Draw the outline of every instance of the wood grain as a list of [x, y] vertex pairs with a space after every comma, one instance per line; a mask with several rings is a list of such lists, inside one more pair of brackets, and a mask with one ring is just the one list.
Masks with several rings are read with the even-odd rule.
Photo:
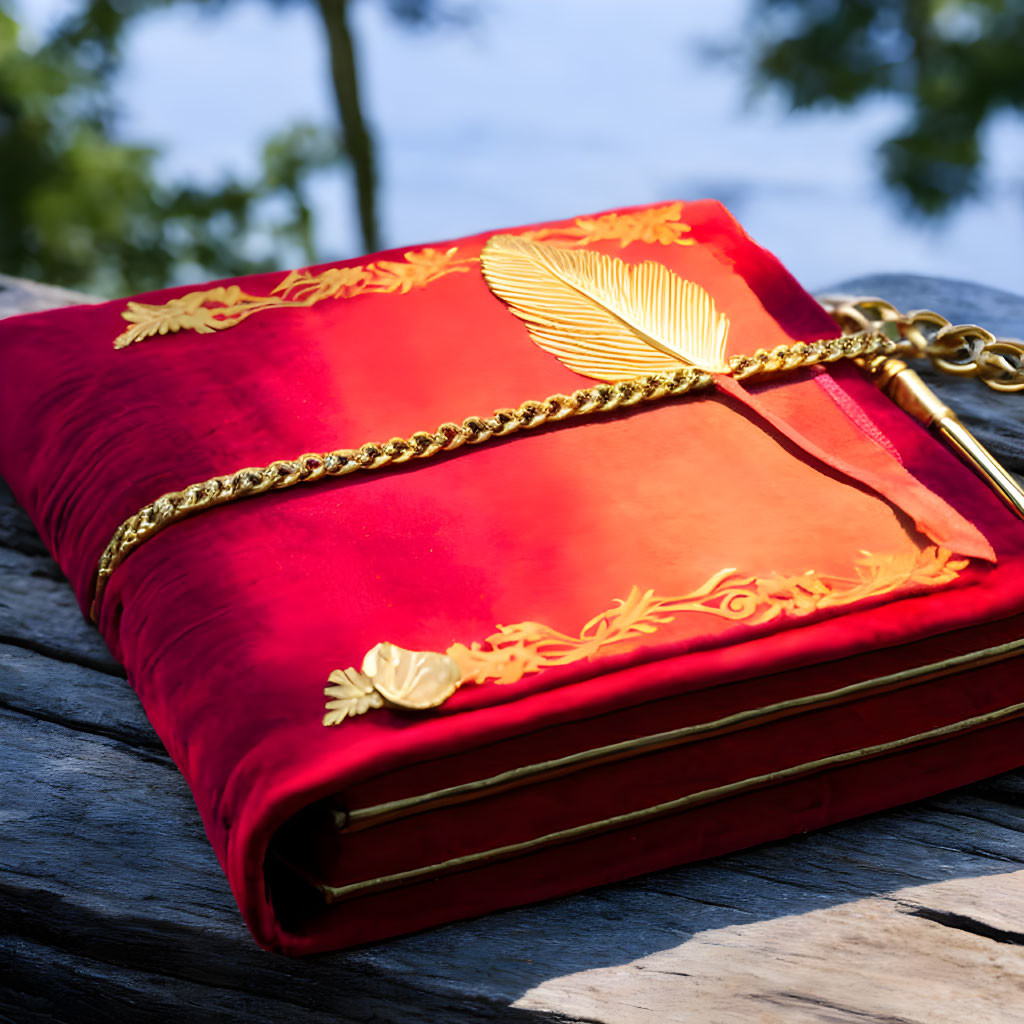
[[[732, 1022], [982, 1024], [1024, 1021], [1024, 772], [1012, 773], [911, 806], [688, 867], [351, 951], [298, 962], [258, 950], [246, 931], [183, 780], [164, 751], [116, 662], [82, 618], [69, 589], [8, 491], [0, 490], [0, 1021], [35, 1022], [379, 1022], [449, 1024], [485, 1021], [728, 1024]], [[888, 276], [853, 283], [905, 306], [924, 306], [1007, 333], [1024, 333], [1024, 298], [955, 282]], [[996, 396], [955, 381], [943, 393], [1006, 462], [1024, 471], [1024, 396]], [[0, 277], [0, 312], [78, 301], [65, 293]]]

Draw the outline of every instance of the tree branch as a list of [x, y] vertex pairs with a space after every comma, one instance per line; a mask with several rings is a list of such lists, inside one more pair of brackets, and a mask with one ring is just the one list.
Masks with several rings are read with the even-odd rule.
[[364, 119], [359, 95], [354, 46], [348, 23], [349, 0], [317, 0], [327, 32], [331, 63], [332, 79], [342, 126], [342, 143], [351, 160], [355, 177], [358, 209], [363, 240], [366, 250], [373, 251], [380, 248], [376, 212], [376, 190], [377, 180], [374, 142]]

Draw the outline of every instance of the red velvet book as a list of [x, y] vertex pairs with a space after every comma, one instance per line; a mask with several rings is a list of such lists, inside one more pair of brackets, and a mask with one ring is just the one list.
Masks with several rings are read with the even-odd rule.
[[716, 202], [671, 203], [615, 211], [310, 268], [11, 318], [0, 324], [0, 468], [128, 675], [154, 727], [189, 783], [208, 834], [256, 941], [293, 955], [375, 940], [737, 849], [905, 802], [1024, 764], [1024, 524], [964, 463], [882, 393], [857, 362], [891, 355], [893, 341], [872, 331], [844, 341], [823, 309]]

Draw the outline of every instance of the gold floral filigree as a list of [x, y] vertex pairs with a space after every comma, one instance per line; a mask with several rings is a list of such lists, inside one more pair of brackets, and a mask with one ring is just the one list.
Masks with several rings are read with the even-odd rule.
[[[129, 301], [121, 315], [130, 326], [115, 339], [114, 347], [119, 349], [156, 336], [190, 330], [199, 333], [211, 333], [237, 325], [253, 314], [272, 309], [308, 307], [327, 299], [348, 298], [367, 293], [406, 293], [453, 273], [464, 272], [479, 258], [459, 255], [457, 246], [444, 250], [428, 248], [406, 252], [401, 260], [381, 260], [353, 267], [333, 267], [322, 271], [298, 270], [289, 272], [267, 295], [250, 294], [235, 285], [191, 292], [160, 305]], [[569, 227], [520, 232], [521, 238], [550, 240], [569, 247], [583, 246], [596, 241], [618, 240], [622, 247], [638, 241], [653, 244], [692, 244], [689, 225], [679, 222], [683, 204], [676, 203], [625, 214], [610, 214], [578, 219]]]
[[574, 225], [568, 228], [551, 228], [517, 232], [517, 236], [529, 241], [545, 241], [564, 246], [584, 246], [599, 241], [618, 241], [623, 248], [632, 243], [695, 245], [695, 241], [687, 236], [692, 228], [679, 220], [682, 210], [682, 202], [623, 214], [610, 213], [592, 217], [577, 218]]
[[[874, 555], [862, 551], [853, 578], [821, 576], [812, 570], [797, 576], [772, 575], [760, 578], [725, 569], [686, 596], [663, 597], [634, 587], [626, 598], [617, 600], [614, 607], [590, 619], [575, 637], [531, 620], [502, 627], [482, 642], [452, 644], [443, 655], [404, 651], [389, 644], [379, 645], [368, 654], [361, 674], [352, 669], [331, 672], [325, 725], [332, 725], [376, 707], [426, 708], [439, 706], [462, 684], [512, 684], [529, 674], [595, 657], [612, 645], [655, 633], [681, 613], [704, 613], [756, 626], [784, 617], [802, 617], [822, 609], [838, 607], [901, 590], [939, 587], [955, 580], [969, 561], [954, 558], [949, 550], [932, 545], [920, 551], [897, 555]], [[403, 688], [400, 702], [374, 683], [375, 661], [371, 656], [380, 648], [389, 648], [402, 658]], [[430, 695], [421, 701], [415, 692], [422, 685]], [[432, 656], [434, 660], [429, 672], [425, 667]], [[418, 682], [409, 682], [418, 673]]]
[[249, 294], [237, 286], [221, 287], [187, 294], [158, 306], [130, 301], [121, 316], [132, 325], [114, 340], [114, 348], [122, 348], [155, 336], [186, 330], [208, 333], [232, 327], [254, 314], [270, 309], [309, 307], [325, 299], [346, 298], [366, 293], [408, 292], [452, 273], [466, 271], [477, 258], [457, 256], [457, 246], [447, 250], [425, 249], [406, 253], [403, 261], [379, 261], [361, 266], [329, 268], [319, 272], [304, 270], [291, 271], [265, 296]]

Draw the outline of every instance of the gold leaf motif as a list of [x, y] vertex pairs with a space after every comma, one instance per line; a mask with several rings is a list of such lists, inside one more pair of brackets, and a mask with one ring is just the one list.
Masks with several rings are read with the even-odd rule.
[[[347, 298], [367, 293], [404, 293], [429, 284], [452, 273], [465, 272], [478, 258], [458, 256], [457, 246], [444, 250], [428, 248], [406, 252], [401, 260], [379, 261], [353, 267], [336, 267], [320, 271], [300, 270], [288, 272], [268, 295], [252, 295], [233, 285], [192, 292], [159, 305], [128, 301], [121, 317], [131, 325], [115, 339], [114, 348], [122, 348], [156, 336], [190, 330], [207, 334], [234, 326], [254, 314], [271, 309], [308, 307], [327, 299]], [[631, 213], [577, 219], [572, 226], [523, 232], [523, 237], [542, 238], [567, 246], [580, 246], [603, 240], [619, 241], [622, 247], [638, 241], [653, 244], [693, 244], [689, 225], [678, 221], [683, 206], [679, 202]]]
[[185, 329], [193, 330], [199, 333], [210, 333], [228, 324], [220, 318], [227, 310], [234, 316], [244, 307], [246, 301], [255, 301], [246, 296], [236, 287], [211, 289], [205, 292], [192, 292], [159, 306], [130, 301], [121, 316], [132, 325], [115, 340], [115, 348], [122, 348], [136, 341]]
[[380, 261], [360, 266], [331, 268], [318, 272], [299, 270], [289, 272], [266, 296], [251, 295], [234, 286], [190, 293], [161, 305], [130, 302], [121, 316], [133, 325], [115, 339], [114, 348], [122, 348], [155, 336], [186, 330], [208, 333], [232, 327], [256, 313], [271, 309], [310, 307], [326, 299], [348, 298], [367, 293], [409, 292], [413, 288], [422, 287], [451, 273], [465, 272], [476, 258], [458, 256], [456, 246], [443, 251], [430, 248], [406, 253], [402, 261]]
[[[803, 617], [823, 609], [844, 606], [897, 591], [939, 587], [956, 580], [969, 561], [953, 558], [951, 551], [934, 545], [920, 551], [896, 555], [874, 555], [863, 551], [853, 578], [821, 576], [812, 570], [797, 576], [772, 575], [760, 578], [725, 568], [689, 595], [662, 597], [634, 586], [625, 599], [617, 599], [612, 608], [595, 616], [574, 636], [532, 620], [502, 627], [481, 642], [451, 644], [445, 655], [405, 651], [391, 644], [379, 644], [368, 653], [361, 674], [352, 669], [332, 672], [330, 681], [343, 680], [351, 689], [329, 688], [324, 692], [362, 709], [334, 711], [339, 701], [329, 702], [324, 725], [339, 724], [348, 714], [359, 714], [371, 707], [381, 707], [380, 692], [395, 706], [420, 709], [439, 706], [462, 684], [513, 684], [529, 674], [599, 656], [609, 646], [654, 633], [681, 613], [703, 613], [756, 626], [783, 617]], [[359, 705], [374, 690], [379, 702]]]
[[278, 285], [273, 288], [271, 294], [278, 297], [274, 304], [288, 303], [300, 306], [308, 306], [328, 298], [337, 298], [355, 294], [367, 287], [370, 277], [367, 266], [332, 268], [316, 274], [301, 270], [291, 271]]
[[324, 692], [327, 697], [332, 698], [327, 701], [323, 724], [328, 726], [341, 724], [348, 717], [363, 714], [372, 708], [380, 708], [383, 703], [383, 697], [375, 690], [371, 680], [354, 669], [350, 669], [332, 671], [328, 679], [332, 685], [325, 688]]
[[676, 275], [662, 263], [649, 261], [636, 266], [592, 250], [575, 251], [507, 235], [492, 238], [481, 253], [481, 267], [488, 285], [526, 325], [534, 342], [578, 373], [604, 381], [618, 381], [693, 365], [709, 372], [729, 372], [724, 353], [729, 324], [705, 289]]
[[383, 261], [371, 265], [372, 271], [368, 285], [364, 290], [385, 292], [396, 291], [405, 294], [414, 288], [423, 287], [453, 272], [464, 272], [474, 260], [470, 258], [457, 258], [457, 247], [452, 247], [445, 251], [430, 249], [406, 253], [403, 262], [393, 261]]
[[622, 248], [635, 242], [666, 245], [694, 245], [695, 241], [687, 236], [692, 228], [679, 220], [682, 210], [682, 202], [675, 203], [624, 214], [610, 213], [592, 217], [577, 218], [574, 225], [568, 228], [549, 228], [516, 232], [516, 236], [532, 241], [554, 242], [563, 246], [584, 246], [600, 241], [618, 241]]

